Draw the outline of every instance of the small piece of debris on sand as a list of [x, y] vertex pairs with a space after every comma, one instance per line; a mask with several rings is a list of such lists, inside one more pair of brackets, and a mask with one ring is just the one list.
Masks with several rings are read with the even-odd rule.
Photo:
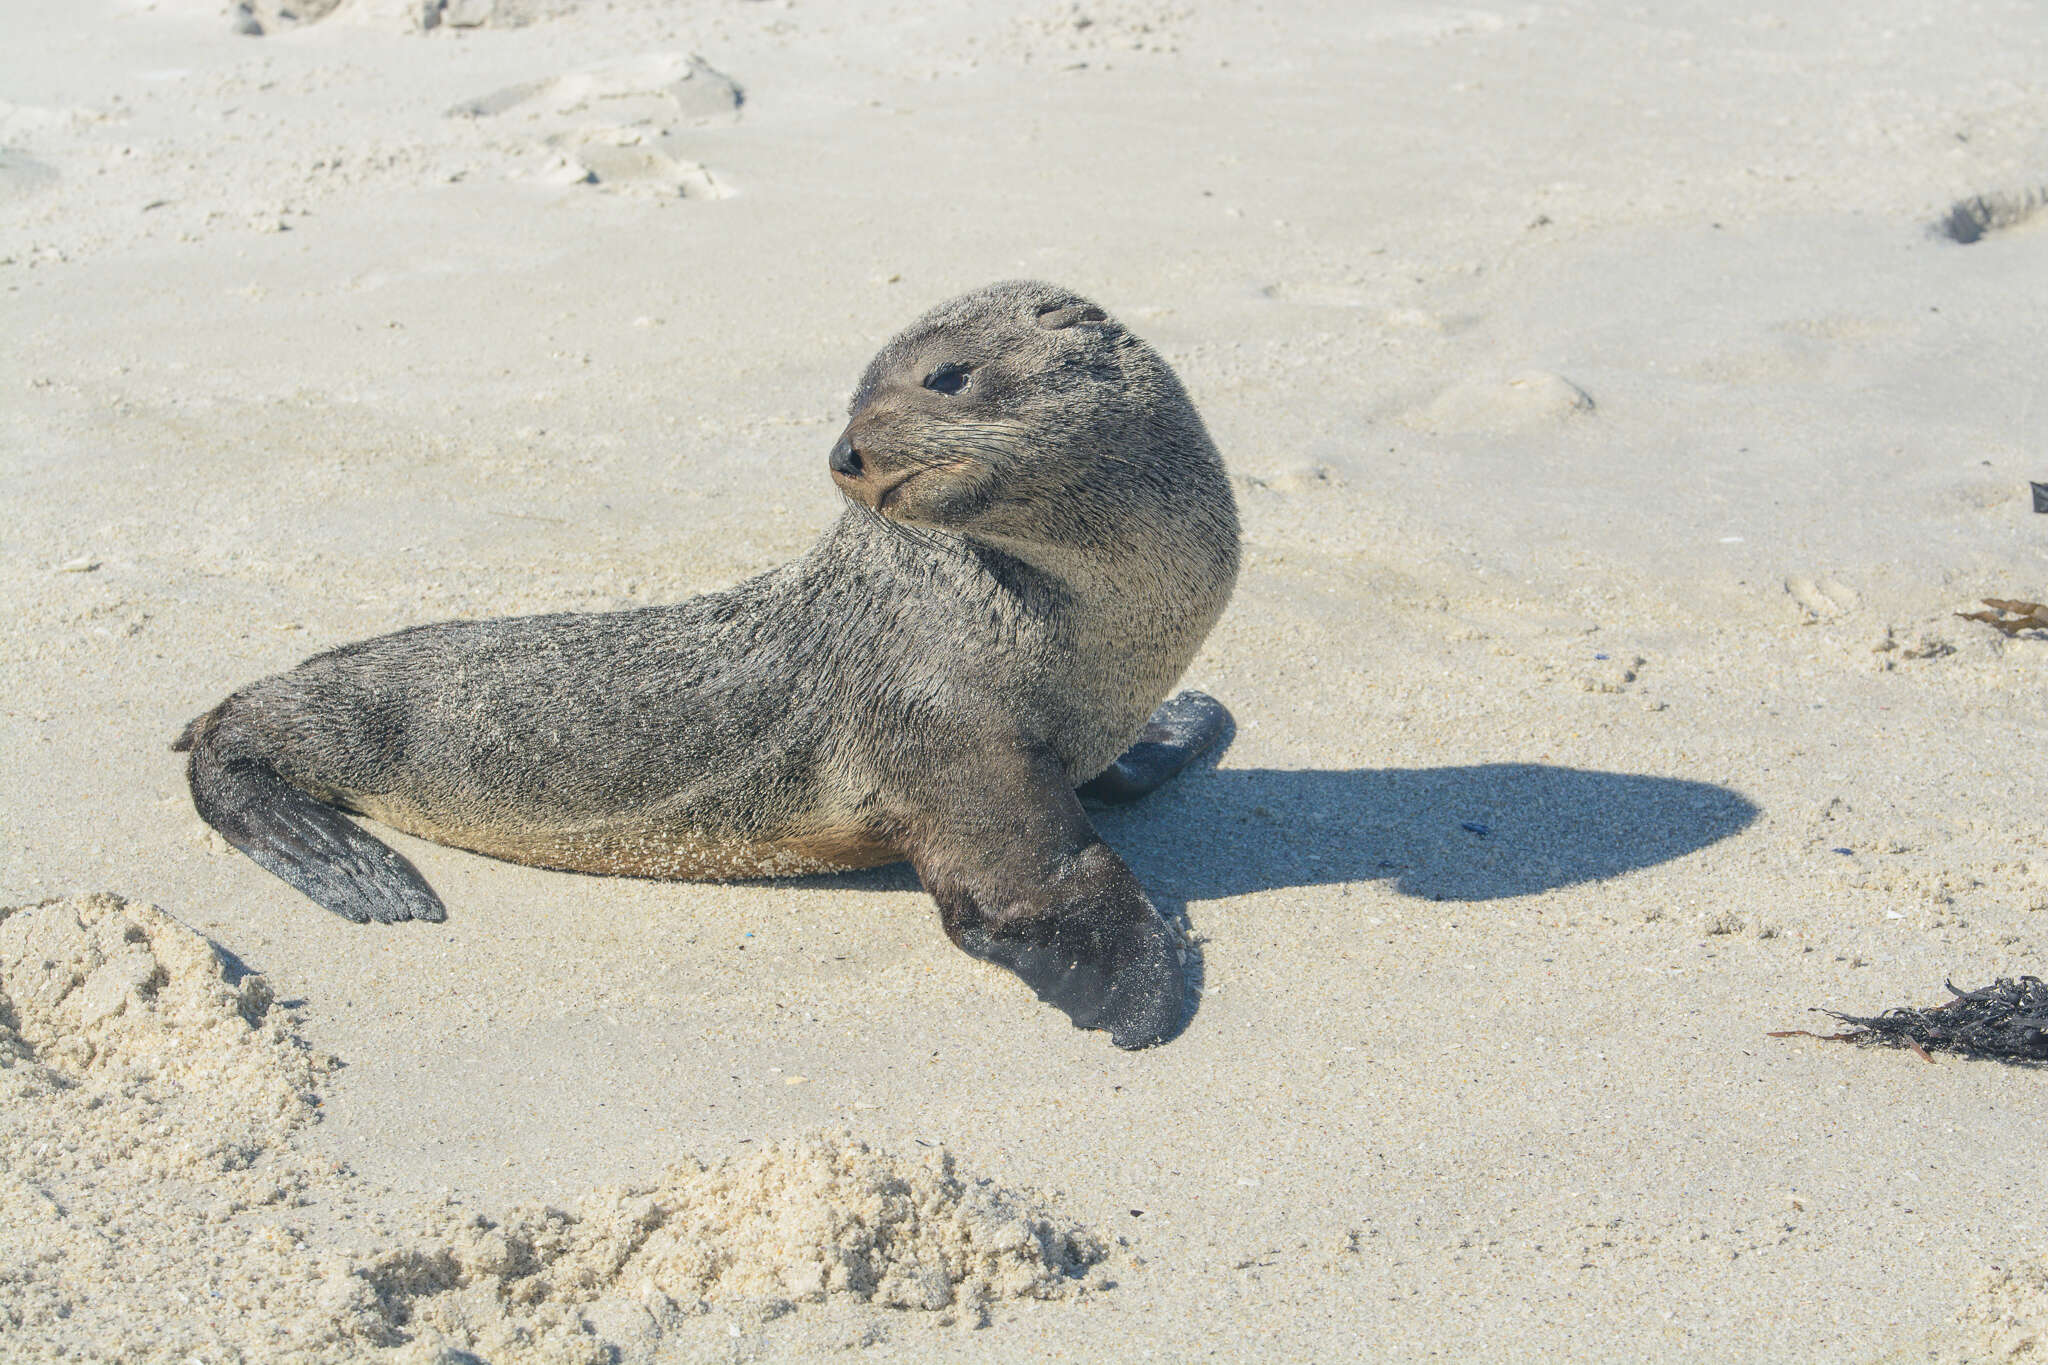
[[1772, 1032], [1773, 1037], [1806, 1036], [1868, 1044], [1877, 1043], [1908, 1048], [1929, 1062], [1933, 1050], [2014, 1062], [2048, 1062], [2048, 984], [2033, 976], [2001, 978], [1989, 986], [1967, 992], [1945, 982], [1954, 999], [1928, 1008], [1893, 1007], [1874, 1017], [1859, 1017], [1831, 1010], [1821, 1011], [1854, 1027], [1848, 1032], [1824, 1036], [1800, 1029]]
[[2048, 604], [2004, 599], [1983, 599], [1983, 604], [1992, 610], [1978, 612], [1956, 613], [1959, 617], [1988, 624], [2010, 637], [2023, 630], [2048, 630]]

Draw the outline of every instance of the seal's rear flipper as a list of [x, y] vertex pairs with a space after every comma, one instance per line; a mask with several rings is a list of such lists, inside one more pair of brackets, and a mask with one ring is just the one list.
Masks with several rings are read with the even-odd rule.
[[1215, 699], [1199, 691], [1186, 690], [1159, 705], [1135, 743], [1100, 774], [1080, 786], [1077, 793], [1085, 803], [1106, 806], [1131, 803], [1156, 790], [1223, 739], [1232, 722], [1228, 711]]
[[285, 781], [270, 765], [257, 757], [221, 757], [203, 731], [180, 743], [192, 750], [189, 776], [195, 807], [202, 818], [260, 866], [289, 883], [321, 905], [355, 922], [445, 919], [445, 910], [437, 895], [405, 858], [369, 834], [341, 812]]

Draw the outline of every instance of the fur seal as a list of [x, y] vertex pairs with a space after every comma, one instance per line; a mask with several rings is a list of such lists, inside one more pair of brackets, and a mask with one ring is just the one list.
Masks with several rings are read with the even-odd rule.
[[1081, 801], [1128, 802], [1156, 788], [1220, 738], [1229, 716], [1215, 700], [1189, 691], [1161, 704], [1225, 607], [1239, 566], [1237, 511], [1221, 459], [1177, 377], [1158, 354], [1090, 301], [1049, 283], [1013, 280], [941, 303], [890, 341], [864, 371], [827, 464], [848, 505], [805, 556], [731, 588], [669, 606], [430, 624], [345, 646], [233, 693], [180, 736], [197, 813], [258, 864], [352, 921], [442, 920], [443, 904], [410, 863], [347, 816], [356, 814], [426, 839], [537, 867], [644, 877], [738, 880], [912, 861], [957, 946], [1016, 974], [1082, 1028], [1106, 1028], [1119, 1048], [1146, 1047], [1177, 1032], [1184, 1011], [1184, 943], [1088, 821]]

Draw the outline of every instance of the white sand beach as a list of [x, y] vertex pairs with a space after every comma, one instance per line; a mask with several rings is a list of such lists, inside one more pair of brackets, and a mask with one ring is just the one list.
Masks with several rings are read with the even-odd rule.
[[[2028, 487], [2048, 478], [2048, 13], [2029, 0], [1734, 6], [1667, 1], [1321, 6], [1121, 0], [945, 7], [863, 0], [389, 0], [32, 4], [0, 3], [0, 745], [0, 1185], [0, 1358], [11, 1360], [1265, 1360], [2048, 1361], [2048, 1068], [1766, 1034], [1943, 998], [2048, 963], [2048, 636], [1960, 619], [1986, 598], [2048, 601], [2048, 526]], [[1124, 1054], [953, 947], [909, 868], [732, 886], [570, 876], [389, 835], [447, 902], [445, 924], [347, 924], [237, 854], [194, 815], [174, 736], [232, 689], [336, 645], [431, 620], [675, 602], [798, 555], [838, 513], [825, 459], [867, 358], [929, 305], [1014, 276], [1058, 280], [1100, 301], [1174, 364], [1231, 466], [1246, 538], [1237, 595], [1188, 677], [1234, 712], [1228, 749], [1097, 827], [1199, 944], [1200, 1007], [1172, 1043]]]

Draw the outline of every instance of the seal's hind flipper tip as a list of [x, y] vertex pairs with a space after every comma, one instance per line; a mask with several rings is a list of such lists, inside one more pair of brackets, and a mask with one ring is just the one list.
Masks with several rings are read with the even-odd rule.
[[354, 823], [345, 814], [291, 787], [289, 797], [275, 801], [262, 819], [250, 821], [251, 845], [242, 846], [250, 856], [327, 908], [355, 922], [395, 923], [410, 920], [441, 922], [447, 917], [444, 905], [408, 860]]
[[1149, 733], [1144, 737], [1160, 742], [1172, 742], [1198, 755], [1221, 739], [1234, 720], [1227, 708], [1213, 696], [1196, 689], [1185, 689], [1155, 708], [1146, 730], [1166, 733]]
[[444, 921], [447, 913], [439, 898], [409, 861], [354, 823], [344, 813], [285, 781], [268, 763], [252, 758], [223, 759], [203, 743], [195, 752], [191, 775], [194, 803], [203, 819], [255, 862], [333, 912], [355, 922]]
[[390, 866], [366, 867], [359, 863], [345, 869], [345, 879], [333, 875], [342, 865], [330, 864], [304, 880], [285, 877], [319, 904], [356, 923], [444, 922], [446, 917], [445, 907], [415, 869], [399, 855], [379, 845], [379, 849], [388, 856]]
[[1077, 788], [1083, 801], [1096, 806], [1125, 805], [1152, 793], [1218, 744], [1234, 723], [1227, 709], [1210, 695], [1190, 688], [1159, 704], [1136, 741], [1105, 770]]

